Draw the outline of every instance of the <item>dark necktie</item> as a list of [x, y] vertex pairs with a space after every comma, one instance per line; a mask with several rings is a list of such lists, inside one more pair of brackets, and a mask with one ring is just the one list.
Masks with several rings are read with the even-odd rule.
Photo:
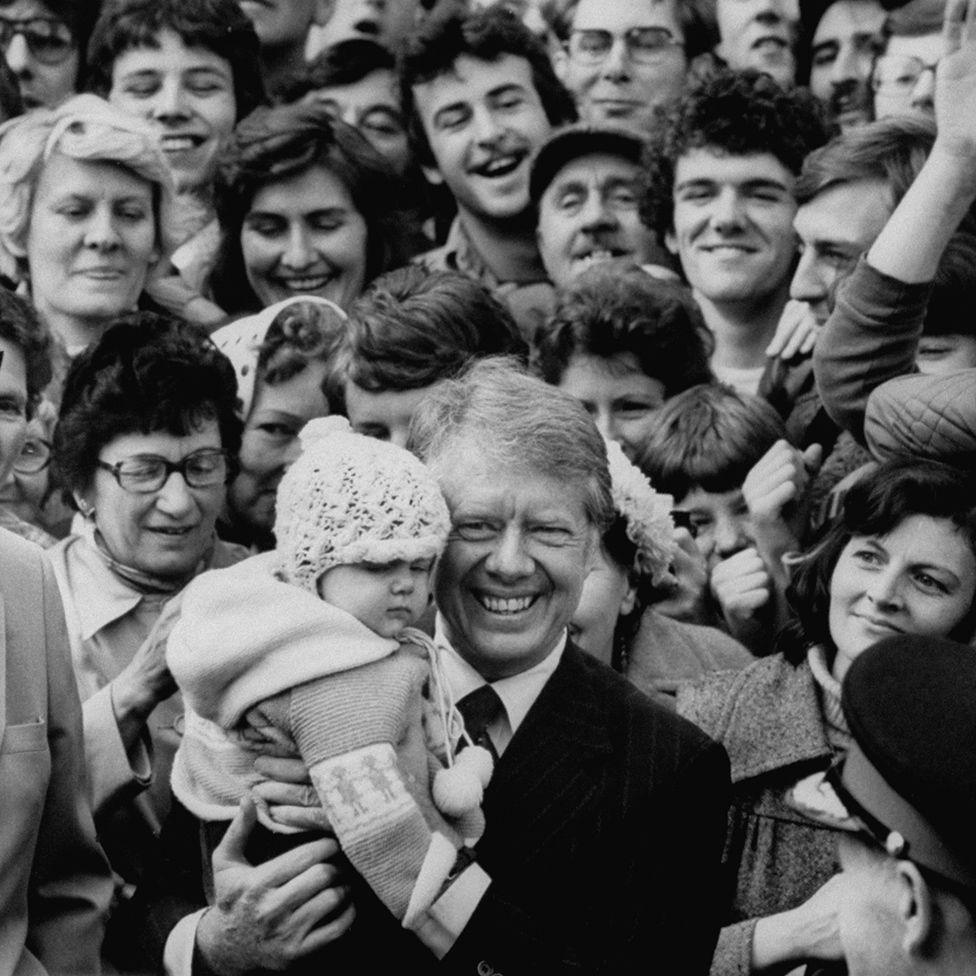
[[457, 706], [464, 720], [465, 729], [474, 743], [487, 749], [494, 760], [498, 761], [498, 752], [488, 733], [488, 728], [495, 719], [504, 714], [504, 707], [500, 698], [490, 684], [484, 684], [458, 701]]

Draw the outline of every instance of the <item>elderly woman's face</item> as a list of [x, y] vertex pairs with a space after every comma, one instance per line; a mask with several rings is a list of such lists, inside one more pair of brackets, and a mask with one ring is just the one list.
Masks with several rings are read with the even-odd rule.
[[852, 661], [866, 648], [887, 635], [906, 634], [940, 637], [948, 636], [965, 619], [976, 598], [976, 557], [966, 535], [948, 519], [917, 515], [908, 517], [884, 536], [854, 536], [843, 549], [831, 577], [828, 620], [830, 634], [837, 651], [834, 668], [835, 677], [841, 679]]
[[[190, 487], [180, 472], [171, 472], [160, 490], [144, 494], [124, 490], [111, 472], [99, 466], [88, 490], [82, 494], [82, 502], [94, 509], [96, 526], [110, 555], [123, 564], [165, 579], [179, 579], [192, 573], [212, 544], [216, 519], [224, 502], [227, 487], [223, 484], [202, 488]], [[216, 420], [205, 422], [184, 437], [164, 432], [119, 434], [102, 448], [98, 458], [100, 463], [114, 465], [123, 460], [149, 455], [177, 463], [200, 449], [219, 449], [223, 445]]]
[[515, 464], [500, 464], [473, 438], [462, 437], [431, 462], [451, 511], [452, 531], [436, 572], [436, 602], [445, 619], [448, 636], [456, 650], [487, 679], [493, 680], [525, 671], [544, 659], [556, 646], [579, 601], [596, 533], [585, 512], [583, 488]]
[[152, 193], [150, 182], [111, 162], [78, 160], [55, 152], [44, 166], [39, 178], [30, 215], [27, 242], [27, 257], [30, 271], [32, 298], [39, 312], [54, 319], [65, 316], [90, 322], [107, 319], [133, 308], [143, 288], [152, 263], [159, 258]]
[[16, 79], [26, 110], [41, 107], [55, 107], [74, 93], [80, 58], [77, 42], [64, 22], [53, 14], [49, 7], [40, 0], [14, 0], [0, 7], [0, 21], [14, 24], [24, 29], [13, 34], [3, 50], [5, 61]]
[[287, 298], [299, 295], [314, 295], [328, 299], [345, 309], [360, 293], [366, 281], [367, 243], [368, 235], [366, 223], [342, 181], [326, 168], [316, 165], [302, 172], [264, 186], [256, 193], [243, 223], [240, 242], [248, 282], [265, 307]]

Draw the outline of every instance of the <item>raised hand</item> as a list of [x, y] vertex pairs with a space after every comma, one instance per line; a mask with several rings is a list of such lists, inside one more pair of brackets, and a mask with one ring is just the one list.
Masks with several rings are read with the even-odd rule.
[[819, 469], [822, 458], [821, 445], [812, 445], [802, 452], [782, 439], [775, 443], [750, 470], [743, 484], [743, 497], [754, 522], [772, 522], [784, 519], [784, 508], [802, 497], [812, 476]]
[[968, 160], [976, 159], [976, 36], [976, 0], [947, 0], [944, 17], [943, 34], [944, 53], [937, 70], [935, 101], [936, 119], [938, 130], [937, 147]]
[[764, 354], [769, 357], [778, 357], [785, 361], [812, 353], [816, 342], [819, 328], [816, 318], [808, 303], [792, 299], [786, 303], [774, 336]]

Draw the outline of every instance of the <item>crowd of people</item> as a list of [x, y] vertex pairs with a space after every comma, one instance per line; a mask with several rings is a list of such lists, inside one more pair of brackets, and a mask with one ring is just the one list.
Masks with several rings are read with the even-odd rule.
[[413, 973], [963, 976], [976, 966], [976, 0], [0, 0], [0, 922], [0, 974], [228, 975], [397, 970]]

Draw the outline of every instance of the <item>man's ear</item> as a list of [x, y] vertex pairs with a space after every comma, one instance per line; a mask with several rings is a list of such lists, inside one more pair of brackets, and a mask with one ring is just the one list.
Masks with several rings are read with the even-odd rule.
[[671, 254], [677, 256], [678, 252], [678, 247], [677, 240], [673, 231], [674, 230], [668, 230], [664, 236], [664, 242], [667, 249]]
[[938, 909], [930, 886], [914, 863], [906, 860], [899, 860], [896, 866], [898, 889], [898, 920], [902, 931], [901, 944], [907, 957], [916, 958], [929, 954], [936, 931]]
[[427, 182], [434, 186], [438, 186], [444, 183], [443, 177], [439, 170], [435, 167], [425, 166], [420, 166]]
[[319, 26], [325, 25], [331, 18], [334, 11], [337, 0], [315, 0], [312, 17], [312, 23]]

